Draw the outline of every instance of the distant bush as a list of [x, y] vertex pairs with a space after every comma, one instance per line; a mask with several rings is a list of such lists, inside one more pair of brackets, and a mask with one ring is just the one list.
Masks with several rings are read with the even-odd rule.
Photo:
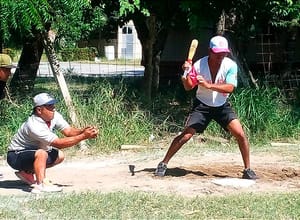
[[6, 48], [2, 50], [2, 53], [8, 54], [12, 59], [14, 62], [15, 60], [14, 59], [17, 55], [17, 51], [14, 49], [10, 48]]
[[59, 54], [60, 53], [62, 61], [74, 61], [85, 60], [94, 61], [94, 59], [97, 55], [98, 57], [97, 49], [93, 47], [89, 47], [87, 48], [67, 48], [60, 50]]

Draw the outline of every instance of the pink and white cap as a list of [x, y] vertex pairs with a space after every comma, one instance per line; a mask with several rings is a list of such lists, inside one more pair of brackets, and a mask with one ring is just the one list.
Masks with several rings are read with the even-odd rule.
[[209, 46], [214, 53], [229, 52], [230, 52], [229, 48], [228, 47], [228, 43], [227, 39], [221, 36], [216, 36], [212, 38], [211, 38]]

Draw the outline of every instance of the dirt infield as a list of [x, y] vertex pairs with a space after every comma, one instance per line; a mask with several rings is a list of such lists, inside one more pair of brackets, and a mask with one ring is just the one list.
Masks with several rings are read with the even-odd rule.
[[[121, 151], [118, 153], [101, 157], [83, 157], [67, 158], [62, 164], [47, 170], [47, 177], [57, 184], [64, 188], [63, 192], [72, 192], [95, 191], [105, 192], [124, 191], [132, 191], [155, 192], [165, 194], [174, 194], [186, 196], [217, 195], [226, 195], [235, 193], [254, 192], [252, 193], [269, 192], [275, 192], [300, 191], [300, 162], [295, 159], [294, 155], [285, 155], [273, 153], [251, 153], [252, 167], [260, 178], [254, 184], [245, 187], [241, 186], [223, 186], [214, 183], [214, 180], [231, 179], [238, 180], [243, 176], [241, 172], [243, 168], [239, 152], [233, 153], [228, 153], [206, 152], [197, 154], [193, 156], [180, 152], [173, 157], [168, 166], [169, 168], [165, 177], [158, 177], [154, 176], [154, 171], [157, 164], [165, 153], [166, 149], [159, 149], [149, 152]], [[5, 161], [3, 161], [0, 171], [4, 175], [0, 180], [0, 195], [24, 195], [29, 194], [30, 188], [21, 182], [14, 174], [14, 170], [7, 166]], [[134, 176], [129, 170], [129, 165], [134, 165]]]

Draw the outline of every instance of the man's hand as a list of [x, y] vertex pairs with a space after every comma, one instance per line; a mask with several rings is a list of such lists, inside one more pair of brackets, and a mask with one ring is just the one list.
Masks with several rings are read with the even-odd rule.
[[182, 66], [183, 71], [189, 71], [192, 66], [192, 63], [188, 61], [185, 61], [185, 62]]
[[89, 127], [84, 128], [82, 133], [85, 135], [86, 139], [92, 138], [96, 138], [98, 134], [98, 129], [96, 127], [92, 126], [87, 126]]
[[211, 89], [211, 84], [206, 81], [203, 77], [204, 76], [198, 75], [197, 76], [198, 84], [203, 87], [209, 89]]

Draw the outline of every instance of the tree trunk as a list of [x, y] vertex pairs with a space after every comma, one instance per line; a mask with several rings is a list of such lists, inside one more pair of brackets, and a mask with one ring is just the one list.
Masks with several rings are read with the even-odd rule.
[[[165, 46], [169, 31], [169, 29], [167, 25], [159, 24], [161, 25], [157, 25], [155, 25], [161, 27], [158, 29], [157, 27], [156, 34], [156, 39], [155, 43], [153, 47], [153, 61], [152, 59], [153, 65], [153, 73], [152, 92], [152, 97], [155, 97], [158, 91], [160, 84], [160, 64], [161, 56]], [[156, 21], [156, 24], [159, 22], [157, 21]]]
[[226, 15], [224, 10], [223, 9], [221, 16], [220, 14], [219, 20], [217, 24], [217, 28], [216, 33], [218, 35], [224, 35], [226, 22]]
[[159, 64], [160, 66], [161, 51], [156, 52], [158, 53], [153, 52], [153, 57], [152, 61], [153, 71], [152, 82], [152, 86], [151, 97], [155, 97], [158, 91], [159, 87], [160, 71], [160, 69]]
[[152, 42], [149, 40], [147, 40], [143, 46], [144, 65], [145, 69], [144, 74], [144, 83], [143, 81], [145, 96], [148, 102], [150, 102], [152, 99], [151, 95], [152, 93], [153, 68], [152, 63]]
[[33, 90], [36, 77], [40, 62], [41, 57], [43, 52], [43, 45], [42, 40], [39, 34], [35, 34], [34, 38], [28, 39], [26, 41], [23, 45], [21, 56], [18, 64], [19, 68], [17, 68], [10, 82], [10, 91], [15, 95], [21, 95], [23, 96], [29, 94]]
[[[237, 53], [237, 51], [243, 51], [241, 50], [235, 49], [239, 47], [235, 38], [231, 43], [231, 55], [232, 57], [236, 62], [240, 71], [238, 75], [241, 83], [248, 88], [249, 84], [249, 76], [252, 81], [252, 82], [256, 87], [257, 88], [258, 86], [255, 81], [252, 74], [247, 65], [245, 57], [241, 53]], [[232, 27], [229, 25], [233, 23], [231, 22], [225, 22], [229, 19], [232, 19], [225, 12], [223, 9], [221, 16], [220, 14], [219, 20], [217, 24], [217, 28], [216, 33], [219, 35], [224, 35], [226, 31], [231, 30]]]
[[155, 42], [156, 32], [155, 25], [156, 19], [154, 15], [150, 15], [152, 16], [146, 18], [146, 21], [144, 21], [138, 16], [133, 20], [142, 46], [143, 56], [143, 64], [145, 68], [144, 75], [144, 91], [145, 97], [147, 100], [146, 101], [150, 102], [152, 99], [151, 95], [152, 95], [153, 72], [153, 46]]
[[[75, 108], [73, 105], [69, 91], [62, 71], [53, 46], [53, 42], [55, 38], [54, 33], [51, 31], [47, 32], [45, 32], [42, 36], [43, 40], [44, 48], [53, 73], [62, 93], [64, 99], [69, 112], [72, 123], [76, 126], [79, 126], [79, 122], [78, 122], [75, 110]], [[80, 146], [81, 150], [85, 150], [88, 147], [85, 141], [80, 141]]]

